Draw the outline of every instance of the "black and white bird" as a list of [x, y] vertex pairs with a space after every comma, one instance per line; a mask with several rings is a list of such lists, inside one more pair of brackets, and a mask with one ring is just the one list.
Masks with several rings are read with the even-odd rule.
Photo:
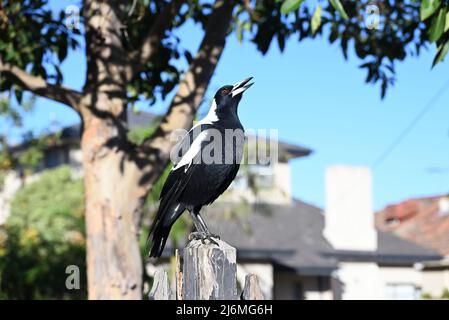
[[209, 113], [188, 132], [178, 146], [181, 152], [179, 161], [174, 165], [165, 182], [160, 195], [160, 205], [150, 230], [149, 239], [151, 246], [149, 257], [159, 257], [162, 253], [170, 232], [171, 227], [185, 210], [189, 212], [193, 220], [196, 231], [189, 236], [196, 239], [207, 240], [215, 243], [214, 238], [220, 238], [211, 233], [200, 214], [201, 208], [215, 201], [229, 186], [236, 176], [243, 155], [244, 143], [244, 130], [237, 113], [237, 109], [243, 93], [252, 85], [250, 77], [236, 84], [223, 86], [216, 92]]

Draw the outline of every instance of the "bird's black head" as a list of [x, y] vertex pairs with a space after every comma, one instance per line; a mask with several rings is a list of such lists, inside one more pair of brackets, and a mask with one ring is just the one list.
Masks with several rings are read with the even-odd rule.
[[234, 85], [226, 85], [220, 88], [216, 93], [214, 97], [215, 102], [218, 110], [225, 108], [229, 108], [236, 109], [241, 99], [243, 92], [247, 90], [254, 83], [249, 83], [253, 77], [250, 77]]

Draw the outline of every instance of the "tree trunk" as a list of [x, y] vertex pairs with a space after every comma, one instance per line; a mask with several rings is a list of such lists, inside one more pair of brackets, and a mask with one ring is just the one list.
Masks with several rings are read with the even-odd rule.
[[140, 200], [143, 196], [139, 192], [139, 187], [136, 181], [129, 182], [130, 172], [134, 163], [131, 159], [131, 150], [126, 139], [126, 82], [131, 69], [127, 60], [127, 53], [122, 44], [120, 34], [116, 32], [121, 24], [119, 16], [125, 1], [114, 2], [94, 0], [84, 0], [83, 14], [85, 19], [87, 72], [80, 109], [83, 122], [83, 130], [81, 144], [83, 158], [86, 210], [87, 262], [88, 299], [141, 299], [142, 275], [142, 263], [137, 238], [138, 234], [134, 220], [135, 213], [141, 206]]
[[85, 126], [82, 138], [82, 147], [85, 178], [87, 253], [87, 271], [89, 299], [141, 299], [142, 281], [142, 263], [137, 238], [138, 234], [134, 217], [136, 211], [140, 209], [142, 195], [135, 181], [129, 181], [129, 172], [134, 169], [132, 162], [127, 161], [125, 154], [116, 147], [109, 147], [108, 141], [119, 138], [118, 130], [107, 121], [97, 118], [92, 118]]

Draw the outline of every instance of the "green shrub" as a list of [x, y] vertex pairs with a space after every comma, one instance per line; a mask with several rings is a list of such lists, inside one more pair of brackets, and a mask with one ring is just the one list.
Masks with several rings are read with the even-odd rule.
[[[69, 167], [61, 167], [56, 169], [44, 172], [38, 180], [26, 186], [17, 192], [11, 204], [11, 213], [4, 227], [0, 232], [0, 298], [9, 299], [73, 299], [86, 297], [85, 264], [84, 207], [82, 180], [72, 178]], [[80, 269], [80, 290], [68, 290], [65, 285], [65, 281], [68, 276], [65, 272], [68, 265], [77, 265]]]

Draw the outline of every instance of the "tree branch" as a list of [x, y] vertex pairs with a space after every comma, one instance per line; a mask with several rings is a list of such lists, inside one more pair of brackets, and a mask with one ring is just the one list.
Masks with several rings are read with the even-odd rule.
[[180, 8], [184, 1], [178, 0], [174, 0], [164, 8], [160, 14], [159, 13], [157, 17], [145, 38], [144, 39], [140, 48], [136, 53], [138, 57], [135, 57], [137, 61], [136, 67], [133, 73], [134, 75], [140, 71], [143, 67], [147, 61], [148, 61], [161, 45], [161, 40], [167, 30], [172, 26], [173, 20]]
[[[235, 3], [233, 0], [217, 0], [214, 5], [214, 9], [210, 15], [202, 42], [198, 51], [179, 85], [178, 90], [172, 101], [168, 110], [152, 137], [143, 143], [139, 151], [141, 159], [150, 159], [148, 176], [145, 182], [149, 187], [157, 180], [169, 161], [170, 151], [173, 145], [173, 141], [170, 141], [170, 136], [175, 130], [180, 128], [187, 129], [191, 127], [194, 116], [200, 105], [221, 55], [225, 46], [226, 37], [232, 20], [232, 13]], [[145, 167], [141, 170], [145, 171]]]
[[232, 13], [235, 2], [231, 0], [217, 0], [208, 21], [204, 36], [199, 49], [195, 57], [192, 61], [180, 84], [177, 92], [173, 99], [169, 108], [154, 136], [166, 136], [176, 129], [180, 128], [189, 129], [192, 124], [193, 118], [200, 105], [219, 60], [225, 46], [226, 37], [232, 20]]
[[3, 74], [9, 78], [15, 83], [23, 88], [43, 97], [59, 102], [63, 103], [71, 107], [77, 111], [79, 111], [79, 102], [81, 98], [81, 93], [71, 89], [62, 86], [49, 84], [42, 78], [34, 76], [19, 68], [11, 65], [0, 62], [0, 74]]

